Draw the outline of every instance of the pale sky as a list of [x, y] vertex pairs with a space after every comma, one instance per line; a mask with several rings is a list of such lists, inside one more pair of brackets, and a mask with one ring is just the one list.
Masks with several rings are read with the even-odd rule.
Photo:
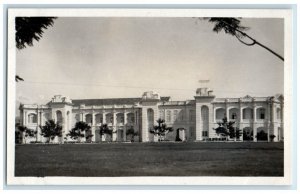
[[[193, 18], [59, 18], [54, 21], [54, 25], [46, 30], [39, 42], [34, 42], [34, 46], [17, 51], [17, 74], [26, 81], [17, 83], [17, 102], [42, 104], [48, 102], [56, 93], [75, 99], [131, 97], [140, 97], [144, 91], [156, 91], [162, 96], [171, 96], [172, 100], [181, 100], [194, 99], [196, 89], [202, 86], [198, 81], [209, 79], [210, 81], [206, 86], [212, 88], [216, 97], [241, 97], [248, 94], [252, 96], [271, 96], [283, 92], [283, 78], [284, 64], [279, 58], [258, 46], [249, 47], [242, 44], [235, 38], [222, 32], [218, 34], [212, 31], [213, 25], [206, 20], [200, 20]], [[246, 33], [283, 56], [284, 51], [283, 30], [283, 19], [249, 19], [243, 18], [241, 24], [250, 28]]]

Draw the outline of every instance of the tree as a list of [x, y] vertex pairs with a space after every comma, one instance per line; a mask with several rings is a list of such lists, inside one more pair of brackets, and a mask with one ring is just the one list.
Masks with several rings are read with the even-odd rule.
[[153, 129], [150, 129], [150, 133], [156, 135], [154, 136], [158, 136], [158, 141], [162, 141], [165, 138], [166, 134], [173, 131], [173, 128], [171, 127], [167, 127], [165, 123], [165, 120], [159, 118], [156, 122], [159, 124], [155, 126], [154, 125]]
[[[92, 127], [87, 124], [87, 123], [80, 121], [78, 122], [76, 122], [75, 127], [71, 129], [67, 135], [68, 137], [69, 135], [71, 139], [78, 140], [78, 142], [81, 142], [81, 140], [84, 136], [85, 137], [87, 130], [88, 132], [91, 128]], [[86, 137], [86, 140], [93, 136], [92, 134], [88, 134]]]
[[[55, 17], [16, 17], [15, 20], [15, 28], [16, 32], [15, 35], [16, 47], [20, 50], [26, 47], [26, 45], [31, 46], [33, 46], [33, 40], [39, 41], [43, 34], [45, 29], [46, 29], [50, 26], [53, 26]], [[25, 80], [17, 75], [16, 74], [15, 79], [16, 82], [20, 81], [24, 81]]]
[[105, 141], [105, 135], [112, 135], [113, 131], [111, 129], [110, 131], [107, 124], [103, 124], [98, 128], [100, 129], [99, 132], [100, 136], [102, 141]]
[[26, 47], [26, 45], [31, 46], [33, 46], [33, 40], [39, 41], [42, 36], [44, 32], [43, 30], [48, 28], [49, 26], [53, 26], [55, 17], [16, 17], [15, 20], [15, 26], [16, 34], [15, 38], [16, 42], [16, 46], [18, 49], [22, 49]]
[[[248, 35], [248, 34], [243, 31], [245, 31], [249, 29], [249, 27], [245, 27], [240, 24], [241, 23], [239, 19], [235, 18], [227, 18], [214, 17], [210, 18], [205, 18], [210, 22], [214, 23], [215, 25], [213, 29], [213, 31], [217, 33], [223, 30], [225, 33], [234, 36], [238, 39], [238, 41], [247, 46], [252, 46], [257, 45], [267, 50], [279, 58], [284, 62], [284, 58], [280, 55], [274, 51], [263, 44], [259, 42], [252, 37]], [[251, 42], [247, 42], [245, 41], [250, 41]]]
[[268, 139], [268, 133], [267, 133], [263, 130], [261, 130], [261, 131], [257, 133], [257, 140], [263, 141], [267, 141]]
[[138, 136], [138, 132], [136, 132], [135, 133], [134, 128], [130, 127], [132, 128], [127, 129], [126, 131], [126, 135], [129, 136], [130, 136], [131, 140], [131, 142], [134, 142], [134, 137], [137, 136]]
[[53, 120], [49, 120], [47, 121], [46, 121], [44, 126], [40, 126], [41, 131], [41, 135], [46, 138], [47, 138], [48, 142], [46, 143], [49, 143], [55, 139], [55, 137], [62, 137], [62, 127], [59, 123], [55, 123], [55, 121]]
[[19, 138], [21, 138], [21, 140], [22, 138], [21, 143], [26, 143], [24, 144], [28, 143], [25, 141], [29, 138], [36, 138], [37, 131], [36, 131], [32, 129], [28, 129], [27, 127], [20, 125], [17, 126], [18, 131], [16, 131], [15, 136], [16, 134], [15, 140], [18, 141], [20, 141], [16, 139]]
[[25, 126], [18, 125], [20, 126], [17, 127], [18, 131], [19, 132], [15, 131], [17, 132], [14, 134], [19, 136], [20, 135], [22, 139], [22, 143], [26, 144], [27, 142], [25, 141], [29, 138], [35, 138], [37, 133], [37, 131], [30, 129]]
[[234, 138], [235, 140], [240, 138], [241, 136], [241, 130], [237, 129], [239, 128], [234, 127], [235, 121], [229, 121], [229, 123], [226, 117], [222, 119], [222, 122], [220, 122], [216, 123], [220, 126], [218, 128], [214, 129], [218, 135], [220, 135], [224, 137], [228, 140], [228, 137], [232, 139]]

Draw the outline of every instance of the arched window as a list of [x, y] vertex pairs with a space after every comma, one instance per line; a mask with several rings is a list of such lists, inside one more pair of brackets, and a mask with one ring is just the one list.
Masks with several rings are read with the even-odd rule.
[[256, 119], [265, 119], [265, 108], [258, 108], [256, 111]]
[[152, 128], [154, 124], [154, 113], [152, 109], [148, 109], [147, 111], [148, 125], [148, 129]]
[[253, 119], [253, 109], [249, 108], [245, 108], [244, 110], [243, 108], [243, 119]]
[[56, 122], [60, 124], [62, 124], [63, 119], [62, 116], [62, 112], [58, 110], [56, 112]]
[[[202, 106], [201, 109], [201, 119], [202, 123], [203, 127], [202, 125], [203, 132], [203, 136], [208, 136], [207, 130], [208, 132], [209, 128], [209, 110], [207, 106]], [[204, 133], [205, 132], [207, 133]]]
[[124, 121], [124, 114], [123, 113], [119, 113], [116, 115], [117, 123], [117, 124], [121, 124], [122, 123], [123, 125]]
[[97, 125], [98, 123], [98, 125], [102, 123], [103, 123], [103, 115], [101, 114], [96, 114], [95, 117], [95, 121]]
[[92, 114], [87, 114], [85, 117], [85, 122], [90, 125], [92, 124]]
[[237, 120], [238, 119], [238, 115], [239, 111], [237, 108], [231, 108], [229, 111], [229, 119], [233, 120]]
[[113, 122], [113, 114], [109, 113], [107, 114], [106, 115], [106, 122], [104, 123], [108, 124], [112, 124]]
[[37, 123], [37, 115], [33, 113], [30, 113], [28, 116], [28, 123]]
[[224, 108], [220, 108], [216, 110], [216, 118], [217, 120], [221, 120], [226, 117], [226, 113]]

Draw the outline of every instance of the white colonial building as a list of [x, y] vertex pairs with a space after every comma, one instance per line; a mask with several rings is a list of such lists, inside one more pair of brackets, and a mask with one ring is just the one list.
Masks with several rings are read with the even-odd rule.
[[174, 131], [167, 134], [166, 140], [175, 141], [176, 135], [180, 134], [181, 140], [188, 141], [211, 141], [220, 140], [220, 136], [216, 134], [214, 128], [218, 127], [218, 123], [225, 117], [231, 121], [235, 121], [235, 126], [244, 132], [238, 141], [283, 141], [283, 108], [284, 110], [283, 96], [279, 95], [270, 97], [252, 97], [248, 95], [240, 98], [216, 98], [208, 88], [198, 88], [193, 100], [179, 101], [171, 101], [169, 97], [163, 97], [156, 93], [152, 92], [146, 92], [139, 98], [86, 99], [71, 99], [58, 95], [54, 96], [50, 102], [45, 105], [20, 104], [20, 112], [21, 124], [38, 132], [36, 140], [42, 142], [46, 140], [40, 134], [40, 125], [44, 125], [47, 120], [52, 119], [61, 124], [63, 128], [63, 135], [57, 141], [62, 143], [70, 140], [65, 136], [71, 128], [79, 121], [84, 121], [90, 125], [93, 136], [89, 141], [96, 142], [100, 142], [99, 126], [106, 123], [113, 132], [111, 137], [107, 137], [105, 141], [128, 141], [128, 137], [126, 137], [126, 130], [133, 127], [138, 133], [137, 139], [142, 142], [150, 142], [156, 139], [149, 131], [156, 123], [157, 118], [161, 118], [165, 120], [168, 127], [173, 127]]

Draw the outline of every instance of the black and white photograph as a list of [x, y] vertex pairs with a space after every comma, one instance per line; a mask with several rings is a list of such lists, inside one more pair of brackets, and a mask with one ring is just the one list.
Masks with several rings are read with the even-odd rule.
[[289, 10], [190, 10], [138, 9], [134, 10], [86, 9], [9, 9], [8, 20], [8, 79], [9, 111], [7, 135], [8, 159], [8, 183], [19, 184], [65, 184], [67, 180], [72, 184], [124, 184], [129, 183], [144, 184], [225, 184], [229, 183], [283, 185], [290, 183], [291, 111], [291, 56], [291, 16]]

